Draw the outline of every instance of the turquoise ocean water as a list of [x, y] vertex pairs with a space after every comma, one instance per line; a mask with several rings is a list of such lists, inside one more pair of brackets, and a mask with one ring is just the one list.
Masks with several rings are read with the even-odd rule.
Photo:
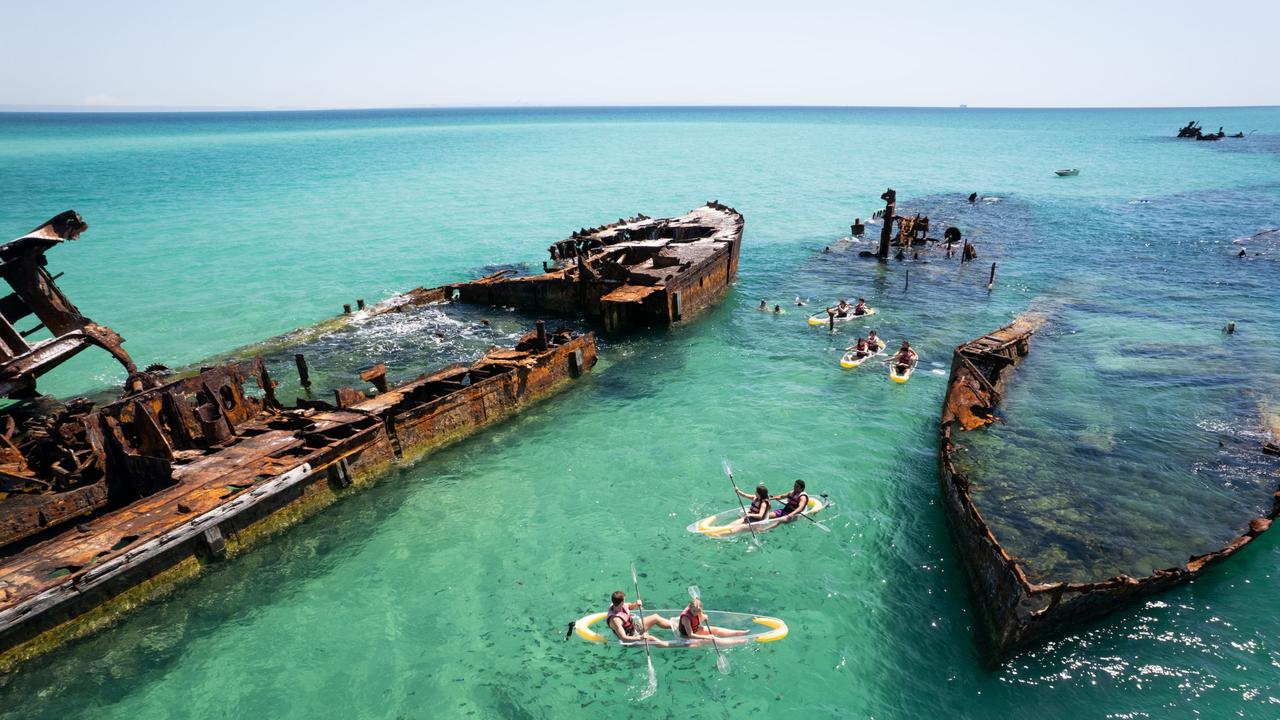
[[[120, 331], [138, 362], [181, 366], [333, 316], [343, 304], [475, 276], [497, 262], [538, 266], [550, 241], [626, 215], [677, 215], [714, 198], [740, 209], [747, 221], [738, 282], [719, 307], [682, 328], [604, 342], [597, 370], [566, 393], [388, 478], [100, 633], [0, 679], [0, 718], [322, 717], [731, 717], [764, 711], [775, 717], [1227, 717], [1280, 717], [1280, 533], [1270, 533], [1206, 577], [992, 668], [982, 666], [965, 582], [937, 500], [936, 421], [952, 347], [1034, 308], [1048, 319], [1006, 403], [1007, 425], [965, 438], [965, 462], [984, 478], [977, 501], [1005, 519], [1002, 537], [1036, 569], [1092, 579], [1164, 566], [1220, 545], [1269, 504], [1277, 467], [1257, 455], [1280, 381], [1280, 249], [1235, 241], [1280, 223], [1280, 110], [569, 109], [149, 115], [0, 115], [0, 235], [15, 236], [68, 207], [80, 211], [91, 230], [49, 254], [61, 285], [85, 314]], [[563, 640], [565, 625], [629, 586], [633, 560], [650, 607], [680, 607], [696, 583], [712, 608], [780, 615], [792, 630], [782, 643], [731, 650], [728, 676], [705, 651], [655, 652], [658, 694], [636, 701], [646, 673], [641, 653]], [[364, 361], [386, 358], [397, 379], [510, 339], [530, 320], [501, 310], [426, 311], [364, 324], [306, 347], [324, 387], [349, 383]], [[732, 460], [741, 484], [764, 482], [778, 493], [796, 476], [835, 499], [827, 534], [804, 524], [764, 535], [763, 547], [695, 538], [683, 529], [696, 518], [735, 504], [719, 463]], [[872, 264], [841, 240], [854, 216], [870, 216], [886, 186], [898, 190], [899, 206], [959, 227], [976, 242], [980, 262], [963, 267], [932, 252], [925, 262]], [[836, 363], [852, 329], [831, 335], [806, 327], [793, 297], [867, 296], [881, 335], [918, 346], [923, 366], [908, 385], [892, 385], [878, 366], [843, 372]], [[86, 353], [41, 383], [45, 390], [71, 395], [119, 382], [109, 360]], [[1169, 137], [1190, 119], [1254, 133], [1245, 141], [1181, 142]], [[287, 353], [261, 345], [293, 397]], [[780, 318], [754, 310], [761, 298], [788, 309]], [[991, 261], [1000, 263], [994, 293], [985, 289]], [[1057, 167], [1080, 167], [1077, 178], [1054, 177]]]

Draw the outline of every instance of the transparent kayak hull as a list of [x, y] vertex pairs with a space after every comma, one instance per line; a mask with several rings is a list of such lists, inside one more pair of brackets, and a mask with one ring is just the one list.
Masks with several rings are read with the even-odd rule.
[[[704, 518], [693, 523], [687, 527], [687, 531], [711, 537], [720, 538], [729, 537], [742, 533], [747, 533], [751, 531], [762, 532], [782, 524], [780, 519], [769, 518], [749, 524], [744, 524], [735, 522], [742, 516], [741, 508], [727, 510]], [[810, 497], [807, 505], [801, 515], [813, 515], [822, 509], [825, 505], [818, 498]], [[791, 522], [800, 521], [796, 519]]]
[[877, 351], [860, 359], [856, 357], [853, 351], [847, 352], [841, 359], [840, 364], [842, 368], [849, 369], [856, 368], [873, 358], [884, 354], [887, 344], [883, 342], [879, 342]]
[[[717, 638], [716, 642], [721, 648], [754, 643], [770, 643], [785, 638], [789, 631], [785, 622], [777, 618], [755, 614], [710, 610], [704, 612], [711, 625], [732, 630], [746, 630], [748, 634], [735, 637]], [[574, 630], [578, 637], [593, 643], [618, 645], [641, 648], [647, 643], [641, 642], [621, 642], [606, 623], [607, 612], [598, 612], [582, 617], [574, 623]], [[711, 640], [681, 638], [673, 631], [654, 626], [649, 632], [665, 644], [648, 643], [650, 649], [675, 648], [713, 648]], [[636, 611], [637, 616], [655, 614], [671, 619], [676, 627], [682, 610], [661, 609], [652, 611]]]
[[905, 383], [910, 379], [916, 368], [914, 364], [903, 373], [899, 374], [896, 365], [891, 364], [889, 367], [890, 378], [895, 382], [900, 383]]
[[[851, 312], [846, 316], [833, 318], [836, 323], [846, 322], [851, 320], [864, 319], [877, 314], [877, 309], [868, 307], [866, 312], [860, 315], [856, 315]], [[808, 318], [808, 324], [815, 326], [824, 325], [828, 324], [831, 318], [825, 312], [816, 314]]]

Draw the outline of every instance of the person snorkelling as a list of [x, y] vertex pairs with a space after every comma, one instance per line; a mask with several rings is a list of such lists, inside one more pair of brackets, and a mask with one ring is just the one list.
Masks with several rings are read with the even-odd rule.
[[630, 603], [626, 602], [624, 591], [614, 591], [611, 597], [611, 603], [606, 616], [608, 625], [621, 642], [650, 642], [660, 646], [667, 646], [667, 642], [660, 640], [649, 633], [649, 629], [656, 625], [665, 629], [674, 629], [671, 621], [656, 614], [640, 617], [633, 616], [630, 611], [643, 608], [643, 602], [639, 600]]
[[747, 630], [737, 630], [712, 626], [703, 609], [700, 598], [694, 597], [681, 613], [677, 632], [682, 638], [711, 640], [715, 638], [727, 638], [738, 637], [749, 634]]
[[784, 522], [790, 522], [807, 508], [809, 503], [809, 498], [805, 491], [806, 483], [801, 479], [797, 479], [791, 492], [775, 496], [769, 499], [783, 501], [783, 506], [773, 511], [772, 516]]
[[765, 485], [758, 485], [754, 496], [745, 493], [735, 486], [735, 492], [743, 498], [750, 498], [752, 502], [745, 516], [739, 519], [736, 523], [747, 524], [767, 519], [770, 509], [769, 494]]

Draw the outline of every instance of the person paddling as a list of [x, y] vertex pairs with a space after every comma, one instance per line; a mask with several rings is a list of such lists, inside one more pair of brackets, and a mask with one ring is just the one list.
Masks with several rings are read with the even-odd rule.
[[753, 499], [745, 516], [737, 521], [738, 523], [747, 524], [764, 520], [769, 514], [770, 509], [769, 494], [765, 485], [758, 485], [754, 496], [745, 493], [735, 486], [735, 491], [740, 497]]
[[775, 496], [770, 499], [783, 501], [783, 506], [773, 511], [772, 516], [779, 519], [783, 522], [790, 522], [808, 507], [809, 498], [805, 491], [805, 482], [801, 479], [797, 479], [791, 492]]
[[694, 598], [680, 614], [677, 632], [682, 638], [711, 640], [715, 638], [739, 637], [748, 634], [748, 630], [738, 630], [713, 626], [703, 610], [700, 598]]
[[835, 318], [844, 318], [848, 316], [852, 309], [847, 300], [843, 298], [839, 300], [838, 305], [833, 308], [827, 308], [827, 313]]
[[868, 314], [869, 311], [864, 298], [859, 298], [857, 303], [853, 309], [853, 316], [862, 316]]
[[860, 337], [854, 345], [847, 348], [846, 351], [852, 351], [856, 359], [863, 359], [867, 357], [872, 353], [865, 338]]
[[656, 614], [641, 617], [633, 616], [631, 610], [644, 608], [641, 599], [630, 603], [626, 602], [624, 591], [614, 591], [611, 597], [611, 604], [606, 617], [608, 625], [621, 642], [650, 642], [660, 646], [667, 646], [667, 642], [658, 639], [649, 633], [649, 629], [656, 625], [666, 629], [674, 629], [671, 621]]
[[910, 347], [909, 342], [904, 340], [899, 350], [892, 359], [897, 373], [901, 375], [905, 374], [907, 370], [911, 368], [918, 359], [917, 353]]
[[880, 349], [886, 344], [877, 335], [876, 331], [873, 328], [869, 333], [866, 339], [867, 344], [872, 353], [880, 352]]

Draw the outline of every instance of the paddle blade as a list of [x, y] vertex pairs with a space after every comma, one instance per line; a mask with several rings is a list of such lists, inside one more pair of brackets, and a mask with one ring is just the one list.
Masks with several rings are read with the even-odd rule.
[[638, 576], [636, 568], [633, 561], [631, 564], [631, 572], [633, 579], [633, 584], [638, 585]]
[[718, 654], [717, 661], [717, 667], [720, 673], [726, 675], [730, 673], [730, 665], [727, 656], [722, 652]]
[[648, 663], [648, 679], [646, 688], [639, 694], [637, 700], [644, 700], [654, 695], [657, 689], [657, 683], [656, 674], [651, 657], [647, 657]]
[[733, 473], [732, 468], [730, 462], [726, 459], [722, 459], [722, 467], [725, 474], [731, 478], [733, 477]]
[[688, 593], [692, 599], [700, 599], [700, 589], [696, 586], [688, 586]]

